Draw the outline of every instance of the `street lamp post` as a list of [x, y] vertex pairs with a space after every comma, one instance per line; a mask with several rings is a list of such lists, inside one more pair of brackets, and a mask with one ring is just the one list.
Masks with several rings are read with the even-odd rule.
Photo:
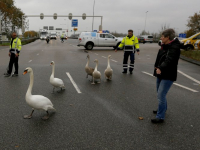
[[93, 30], [94, 18], [94, 12], [95, 0], [94, 0], [93, 9], [93, 15], [92, 28], [92, 32]]
[[146, 11], [145, 23], [144, 30], [144, 32], [146, 27], [146, 23], [147, 15], [148, 11]]

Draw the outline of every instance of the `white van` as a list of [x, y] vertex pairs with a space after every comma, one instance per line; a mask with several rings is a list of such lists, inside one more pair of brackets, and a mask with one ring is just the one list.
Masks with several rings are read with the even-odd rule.
[[153, 41], [153, 36], [151, 35], [143, 35], [139, 36], [144, 38], [144, 42], [147, 43], [147, 42], [152, 43]]
[[84, 46], [86, 49], [91, 50], [94, 48], [92, 47], [111, 47], [115, 48], [118, 47], [118, 46], [121, 42], [123, 38], [118, 38], [111, 34], [107, 33], [103, 33], [89, 32], [83, 32], [79, 35], [78, 40], [78, 45], [76, 46]]

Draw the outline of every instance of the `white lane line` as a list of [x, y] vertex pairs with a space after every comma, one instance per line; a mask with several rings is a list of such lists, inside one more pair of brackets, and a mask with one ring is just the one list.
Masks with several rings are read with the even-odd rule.
[[103, 58], [107, 58], [108, 57], [102, 56]]
[[39, 55], [39, 54], [40, 53], [36, 54]]
[[200, 84], [200, 81], [199, 81], [188, 75], [179, 70], [178, 71], [179, 73], [193, 81], [199, 84]]
[[119, 62], [118, 61], [111, 59], [111, 61], [115, 62]]
[[30, 60], [29, 63], [33, 61], [31, 60]]
[[96, 52], [95, 55], [98, 55]]
[[193, 92], [199, 92], [197, 91], [192, 89], [182, 85], [176, 83], [172, 83], [175, 85], [183, 88]]
[[42, 49], [42, 51], [43, 51], [43, 50]]
[[[194, 92], [199, 92], [195, 90], [187, 87], [179, 84], [177, 83], [172, 83], [175, 85], [188, 90]], [[147, 72], [143, 71], [141, 72], [150, 76], [155, 77], [153, 75]]]
[[73, 85], [77, 92], [80, 94], [81, 92], [77, 85], [69, 73], [70, 72], [66, 72], [66, 73]]

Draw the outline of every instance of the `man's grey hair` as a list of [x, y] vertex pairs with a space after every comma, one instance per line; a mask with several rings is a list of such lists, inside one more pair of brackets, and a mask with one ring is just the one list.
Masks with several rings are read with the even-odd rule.
[[162, 32], [162, 35], [165, 37], [169, 37], [170, 40], [173, 40], [175, 37], [175, 33], [174, 29], [170, 29], [172, 28], [168, 29], [167, 29]]

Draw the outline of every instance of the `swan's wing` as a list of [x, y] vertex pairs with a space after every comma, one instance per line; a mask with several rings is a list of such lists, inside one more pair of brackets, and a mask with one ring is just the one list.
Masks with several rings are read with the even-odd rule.
[[50, 106], [53, 107], [53, 104], [52, 103], [48, 98], [41, 95], [33, 95], [29, 97], [26, 97], [26, 100], [29, 105], [33, 108], [38, 109], [45, 109]]
[[64, 83], [61, 79], [57, 78], [53, 78], [51, 82], [52, 85], [58, 87], [64, 86]]

